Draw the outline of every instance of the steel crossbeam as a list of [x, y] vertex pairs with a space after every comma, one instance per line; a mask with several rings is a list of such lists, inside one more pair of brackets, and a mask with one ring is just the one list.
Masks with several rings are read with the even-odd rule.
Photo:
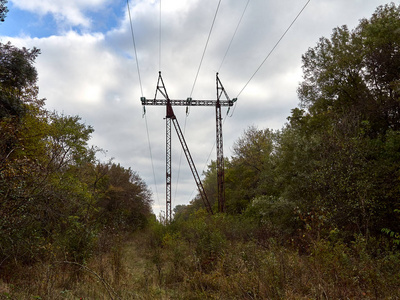
[[[174, 106], [216, 106], [216, 100], [190, 100], [190, 97], [189, 99], [183, 100], [175, 100], [171, 99], [169, 100], [171, 105]], [[147, 99], [144, 97], [141, 98], [142, 105], [159, 106], [163, 106], [167, 105], [167, 100], [165, 99]], [[233, 100], [219, 100], [220, 106], [233, 106], [234, 102]]]
[[[216, 135], [217, 157], [217, 173], [218, 195], [218, 212], [225, 212], [224, 170], [224, 166], [222, 125], [221, 106], [227, 106], [231, 107], [236, 102], [236, 98], [230, 100], [217, 74], [216, 73], [217, 96], [217, 100], [194, 100], [190, 97], [185, 100], [174, 100], [169, 98], [160, 71], [154, 99], [148, 99], [141, 97], [142, 106], [150, 105], [151, 106], [166, 106], [166, 194], [166, 222], [170, 222], [172, 218], [171, 191], [171, 121], [173, 123], [184, 152], [197, 185], [199, 192], [207, 211], [212, 214], [212, 209], [199, 176], [185, 140], [173, 110], [172, 106], [214, 106], [216, 110]], [[158, 92], [163, 95], [164, 99], [157, 99]], [[221, 95], [225, 95], [226, 100], [221, 100]]]

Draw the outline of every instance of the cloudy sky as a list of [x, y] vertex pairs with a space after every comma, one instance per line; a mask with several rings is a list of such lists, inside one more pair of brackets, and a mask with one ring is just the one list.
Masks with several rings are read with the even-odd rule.
[[[262, 128], [280, 129], [298, 102], [296, 90], [302, 77], [301, 56], [323, 36], [329, 37], [334, 27], [345, 25], [353, 29], [361, 18], [369, 18], [378, 6], [388, 3], [383, 0], [311, 0], [292, 27], [247, 86], [248, 81], [308, 1], [304, 0], [149, 0], [130, 0], [129, 4], [137, 50], [138, 66], [136, 62], [126, 0], [8, 0], [9, 12], [4, 23], [0, 24], [0, 39], [3, 44], [9, 41], [18, 46], [41, 48], [36, 64], [39, 76], [40, 97], [47, 98], [47, 108], [68, 115], [79, 115], [85, 123], [95, 128], [91, 143], [106, 150], [107, 154], [99, 157], [105, 161], [111, 158], [125, 167], [130, 167], [142, 177], [153, 192], [155, 214], [165, 209], [165, 107], [149, 105], [144, 119], [140, 97], [154, 98], [159, 70], [171, 99], [185, 99], [191, 95], [193, 99], [216, 99], [215, 75], [217, 71], [230, 98], [239, 97], [232, 115], [224, 120], [224, 154], [230, 158], [234, 142], [252, 125]], [[181, 126], [199, 173], [204, 170], [210, 157], [215, 160], [215, 109], [211, 107], [192, 107], [187, 117], [184, 108], [175, 107], [175, 113]], [[196, 187], [184, 156], [180, 164], [181, 147], [174, 132], [172, 138], [172, 197], [173, 205], [189, 203], [196, 193]], [[197, 80], [194, 84], [217, 7], [218, 11]], [[226, 108], [222, 111], [225, 119]]]

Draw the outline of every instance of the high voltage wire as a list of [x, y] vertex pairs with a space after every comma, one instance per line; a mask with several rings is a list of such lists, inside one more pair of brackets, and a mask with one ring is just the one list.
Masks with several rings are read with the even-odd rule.
[[228, 46], [219, 68], [218, 71], [219, 72], [222, 67], [222, 66], [229, 51], [233, 41], [235, 37], [242, 20], [249, 4], [250, 0], [248, 0], [241, 16], [235, 30], [230, 42]]
[[130, 25], [132, 38], [134, 49], [136, 62], [138, 75], [139, 79], [140, 87], [141, 91], [141, 95], [143, 98], [143, 91], [141, 78], [139, 65], [138, 60], [137, 50], [135, 40], [133, 26], [132, 21], [129, 4], [129, 0], [127, 0], [127, 5], [130, 22]]
[[158, 204], [160, 205], [159, 195], [157, 187], [157, 183], [156, 178], [154, 166], [153, 159], [151, 144], [150, 137], [149, 133], [147, 120], [147, 116], [145, 114], [144, 119], [145, 117], [146, 128], [148, 143], [149, 150], [151, 161], [152, 171], [153, 173], [154, 183], [156, 191], [156, 195]]
[[301, 10], [280, 38], [269, 53], [256, 70], [238, 94], [236, 98], [238, 98], [243, 91], [254, 77], [256, 75], [263, 65], [274, 51], [285, 36], [287, 33], [291, 28], [308, 5], [311, 0], [308, 0]]
[[[301, 10], [286, 30], [267, 56], [256, 70], [242, 89], [236, 98], [238, 98], [243, 91], [247, 86], [266, 61], [277, 47], [282, 40], [297, 20], [308, 5], [311, 0], [308, 0]], [[226, 57], [236, 33], [248, 6], [250, 0], [248, 0], [245, 7], [241, 17], [236, 28], [232, 38], [230, 42], [219, 69], [220, 70]], [[205, 170], [213, 152], [215, 147], [215, 141], [214, 143], [211, 150], [204, 167], [203, 172]], [[224, 125], [227, 118], [225, 117], [223, 122], [223, 126]], [[235, 105], [233, 110], [232, 115], [236, 107], [236, 105]]]
[[[129, 16], [131, 32], [133, 44], [135, 55], [136, 62], [138, 75], [141, 93], [142, 98], [144, 96], [141, 78], [139, 65], [137, 51], [134, 32], [132, 20], [130, 11], [129, 0], [127, 0], [127, 7]], [[154, 167], [150, 137], [148, 128], [147, 117], [145, 113], [144, 115], [146, 127], [147, 137], [149, 150], [151, 161], [153, 175], [155, 188], [156, 190], [157, 201], [159, 205], [160, 205], [158, 192], [156, 178]], [[161, 53], [161, 49], [160, 52]]]
[[[247, 9], [249, 4], [250, 0], [248, 0], [244, 8], [240, 18], [234, 32], [226, 51], [222, 60], [220, 66], [218, 70], [218, 74], [221, 69], [225, 60], [230, 49], [237, 32], [240, 25]], [[212, 154], [215, 148], [216, 142], [214, 141], [212, 148], [208, 156], [205, 164], [203, 168], [203, 174], [207, 167], [210, 160]], [[223, 125], [225, 124], [226, 118], [224, 118]]]
[[[277, 42], [272, 49], [240, 91], [236, 98], [238, 98], [255, 76], [277, 47], [297, 20], [308, 5], [311, 0], [308, 0], [304, 6]], [[218, 13], [220, 5], [222, 0], [219, 0], [210, 30], [206, 42], [195, 78], [193, 85], [191, 90], [190, 97], [192, 97], [197, 81], [205, 55], [212, 32]], [[127, 0], [128, 11], [129, 15], [132, 37], [139, 80], [141, 92], [143, 98], [143, 91], [141, 78], [136, 46], [132, 21], [129, 5], [129, 0]], [[232, 38], [230, 42], [220, 65], [219, 70], [221, 69], [224, 62], [229, 51], [236, 34], [241, 23], [250, 1], [248, 0], [235, 30]], [[159, 6], [160, 10], [159, 15], [159, 68], [161, 71], [161, 52], [162, 50], [161, 46], [162, 36], [162, 15], [161, 11], [162, 5], [161, 0], [159, 0]], [[156, 187], [157, 197], [158, 199], [158, 194], [155, 174], [152, 154], [149, 134], [148, 130], [147, 117], [146, 119], [146, 127], [150, 154], [153, 172], [154, 179]], [[215, 146], [214, 142], [213, 148], [207, 160], [206, 165], [207, 165]], [[179, 179], [179, 173], [178, 177], [177, 186]], [[226, 119], [225, 117], [224, 122], [225, 124]], [[185, 129], [186, 127], [186, 120], [185, 122]], [[205, 165], [203, 172], [206, 167]]]
[[193, 93], [197, 80], [202, 64], [205, 54], [209, 41], [211, 35], [215, 22], [219, 9], [221, 2], [221, 0], [219, 0], [219, 1], [214, 17], [209, 33], [202, 56], [200, 62], [200, 64], [197, 71], [190, 95], [191, 98]]
[[161, 41], [162, 33], [162, 12], [162, 5], [161, 0], [159, 0], [159, 71], [161, 71], [161, 53], [162, 39]]
[[[198, 69], [195, 78], [190, 95], [190, 99], [192, 97], [195, 87], [198, 77], [205, 55], [208, 45], [211, 35], [213, 29], [218, 13], [220, 5], [222, 0], [219, 0], [216, 10], [211, 27], [208, 36], [202, 55]], [[179, 182], [179, 178], [181, 163], [182, 153], [182, 149], [181, 151], [179, 164], [178, 175], [178, 179], [177, 179], [175, 195], [176, 196], [177, 187]], [[186, 116], [184, 126], [184, 131], [185, 133], [187, 123], [187, 119], [189, 110], [189, 107], [187, 107], [186, 112]]]

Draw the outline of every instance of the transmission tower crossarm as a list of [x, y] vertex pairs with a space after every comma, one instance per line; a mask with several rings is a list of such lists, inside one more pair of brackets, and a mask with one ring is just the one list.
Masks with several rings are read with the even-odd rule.
[[[142, 105], [159, 106], [163, 106], [167, 105], [168, 100], [172, 106], [216, 106], [217, 101], [213, 100], [194, 100], [190, 98], [186, 99], [187, 100], [169, 99], [148, 99], [144, 97], [141, 98]], [[237, 99], [236, 98], [232, 100], [220, 100], [220, 106], [233, 106], [233, 105]]]

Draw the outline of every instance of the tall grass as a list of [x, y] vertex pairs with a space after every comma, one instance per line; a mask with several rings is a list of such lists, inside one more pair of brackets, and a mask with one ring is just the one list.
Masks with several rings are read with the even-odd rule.
[[350, 243], [320, 239], [307, 241], [309, 251], [300, 253], [295, 245], [283, 241], [275, 237], [262, 237], [263, 230], [246, 222], [222, 216], [198, 216], [182, 224], [173, 224], [166, 226], [155, 223], [146, 231], [138, 232], [133, 235], [115, 237], [104, 239], [94, 257], [84, 265], [64, 262], [46, 262], [16, 271], [19, 275], [9, 282], [0, 281], [0, 299], [400, 299], [400, 253], [393, 249], [383, 247], [381, 241], [365, 240], [362, 236], [358, 236]]

